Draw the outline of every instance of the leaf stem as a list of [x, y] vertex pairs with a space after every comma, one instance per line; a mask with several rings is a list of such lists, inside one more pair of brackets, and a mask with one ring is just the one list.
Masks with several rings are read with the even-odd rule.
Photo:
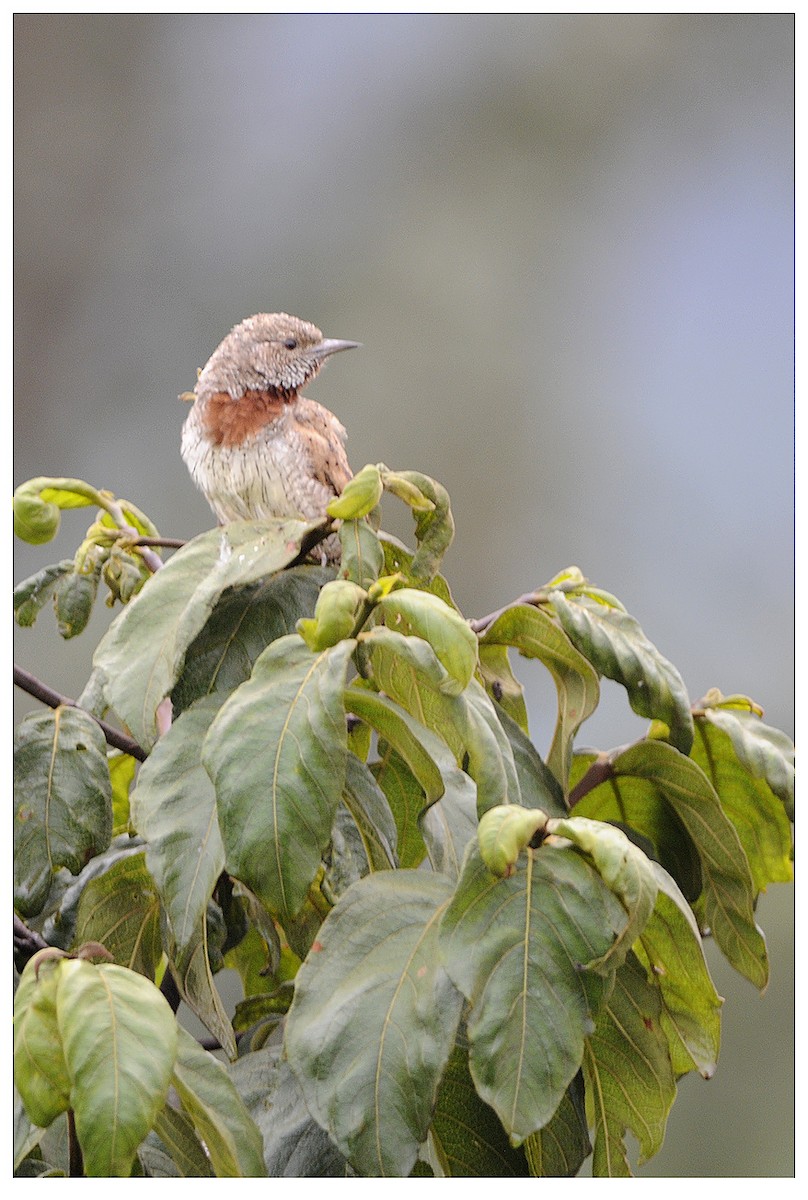
[[68, 1137], [69, 1177], [84, 1177], [84, 1170], [83, 1157], [76, 1131], [74, 1110], [68, 1108], [67, 1113]]
[[569, 804], [570, 810], [589, 792], [602, 783], [614, 777], [614, 769], [610, 756], [602, 755], [594, 761], [569, 794]]
[[[14, 669], [14, 683], [28, 694], [51, 708], [66, 706], [74, 707], [84, 712], [88, 712], [73, 700], [60, 694], [37, 678], [15, 664]], [[98, 725], [102, 731], [108, 744], [142, 762], [149, 756], [135, 740], [111, 726], [91, 713], [87, 713]]]
[[484, 634], [497, 618], [515, 606], [522, 604], [534, 606], [538, 606], [539, 600], [539, 594], [536, 590], [524, 594], [501, 608], [481, 618], [471, 619], [467, 621], [473, 632], [479, 635]]

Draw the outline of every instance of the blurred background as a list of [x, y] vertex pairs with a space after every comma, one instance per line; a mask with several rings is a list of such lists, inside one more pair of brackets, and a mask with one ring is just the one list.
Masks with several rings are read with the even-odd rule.
[[[167, 536], [189, 538], [214, 523], [178, 456], [183, 392], [231, 325], [255, 311], [287, 310], [364, 347], [334, 360], [309, 391], [345, 422], [354, 470], [369, 461], [425, 471], [449, 488], [458, 529], [444, 569], [465, 615], [482, 616], [572, 564], [619, 597], [682, 673], [694, 700], [712, 686], [747, 693], [764, 706], [767, 721], [793, 734], [792, 420], [793, 24], [792, 15], [16, 15], [15, 20], [15, 485], [34, 475], [76, 476], [137, 502]], [[760, 901], [772, 959], [772, 983], [763, 998], [710, 954], [717, 988], [726, 998], [721, 1064], [713, 1081], [684, 1080], [663, 1149], [640, 1175], [782, 1176], [793, 1174], [793, 892], [781, 884]], [[63, 644], [49, 612], [17, 636], [17, 661], [65, 694], [78, 695], [109, 612], [102, 604], [85, 636]], [[603, 709], [583, 728], [583, 743], [608, 749], [642, 732], [618, 687], [605, 685]], [[56, 547], [16, 547], [15, 579], [75, 551], [90, 510], [66, 514]], [[515, 663], [528, 689], [535, 741], [547, 748], [554, 697], [537, 664]], [[411, 541], [409, 525], [390, 506], [384, 526]]]

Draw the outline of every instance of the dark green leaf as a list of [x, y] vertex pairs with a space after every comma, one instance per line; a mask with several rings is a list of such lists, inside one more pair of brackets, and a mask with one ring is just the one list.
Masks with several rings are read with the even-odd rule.
[[132, 799], [132, 822], [148, 843], [146, 861], [163, 903], [179, 954], [195, 935], [217, 880], [224, 867], [225, 856], [216, 813], [216, 799], [213, 785], [201, 762], [202, 744], [222, 698], [216, 695], [200, 700], [178, 718], [159, 741], [141, 770]]
[[592, 1150], [586, 1120], [583, 1075], [578, 1071], [552, 1118], [541, 1130], [527, 1138], [524, 1145], [531, 1175], [538, 1177], [551, 1177], [566, 1178], [575, 1176]]
[[442, 1071], [454, 1042], [462, 1001], [439, 962], [437, 950], [438, 921], [452, 892], [450, 882], [441, 876], [402, 870], [375, 874], [359, 881], [347, 892], [325, 920], [316, 943], [297, 975], [294, 1001], [286, 1022], [286, 1055], [300, 1083], [308, 1109], [360, 1174], [377, 1176], [406, 1176], [413, 1167], [427, 1132]]
[[385, 568], [384, 553], [377, 534], [366, 519], [343, 521], [339, 531], [339, 537], [342, 549], [340, 576], [351, 580], [366, 589], [377, 580]]
[[562, 787], [566, 789], [571, 761], [573, 739], [582, 722], [594, 711], [599, 699], [599, 683], [594, 669], [547, 613], [532, 606], [519, 604], [513, 606], [500, 615], [486, 631], [482, 640], [483, 644], [515, 646], [523, 656], [539, 659], [551, 673], [558, 693], [559, 711], [552, 744], [547, 759], [547, 765]]
[[174, 1165], [178, 1176], [187, 1178], [210, 1177], [214, 1175], [210, 1160], [195, 1133], [193, 1123], [188, 1116], [167, 1104], [158, 1115], [154, 1124], [154, 1130], [167, 1150]]
[[[205, 1026], [217, 1039], [228, 1057], [236, 1058], [236, 1045], [232, 1027], [214, 982], [211, 964], [212, 950], [209, 944], [208, 919], [204, 914], [190, 940], [180, 950], [173, 942], [169, 929], [165, 929], [164, 938], [170, 967], [182, 998]], [[209, 905], [209, 912], [216, 912], [215, 905]]]
[[495, 879], [483, 864], [478, 848], [472, 842], [457, 891], [443, 919], [440, 942], [448, 974], [472, 1005], [467, 1021], [471, 1071], [479, 1096], [494, 1108], [514, 1145], [541, 1128], [552, 1118], [582, 1061], [585, 1036], [594, 1031], [594, 1019], [607, 995], [611, 977], [587, 970], [586, 964], [603, 957], [627, 923], [625, 911], [592, 868], [570, 847], [546, 846], [524, 853], [516, 872], [507, 879]]
[[229, 872], [245, 883], [272, 912], [284, 918], [294, 916], [303, 904], [329, 840], [331, 828], [345, 782], [347, 743], [343, 697], [347, 664], [355, 643], [347, 640], [318, 654], [310, 651], [296, 634], [274, 642], [257, 660], [251, 679], [232, 694], [212, 724], [203, 748], [203, 759], [216, 788], [219, 820]]
[[99, 576], [96, 571], [84, 572], [75, 571], [61, 578], [54, 595], [54, 604], [59, 634], [65, 639], [69, 639], [79, 634], [85, 629], [91, 615], [97, 592]]
[[[423, 790], [430, 804], [443, 795], [444, 785], [442, 775], [433, 758], [428, 754], [422, 742], [423, 728], [408, 712], [386, 696], [358, 686], [351, 686], [344, 691], [345, 709], [359, 718], [378, 733], [379, 737], [389, 744], [405, 762]], [[402, 836], [402, 827], [395, 810], [400, 844]], [[382, 785], [386, 795], [388, 790]]]
[[361, 838], [367, 860], [371, 870], [383, 870], [397, 867], [396, 852], [397, 836], [396, 823], [384, 793], [375, 780], [370, 769], [350, 753], [347, 758], [346, 780], [343, 798]]
[[64, 577], [73, 571], [73, 559], [68, 559], [41, 569], [32, 576], [14, 587], [13, 598], [15, 618], [20, 627], [32, 627], [37, 616], [48, 600], [52, 598], [56, 587]]
[[388, 743], [379, 747], [383, 757], [370, 768], [387, 800], [397, 826], [397, 851], [400, 867], [405, 868], [414, 868], [420, 865], [426, 856], [426, 846], [419, 825], [418, 819], [426, 804], [426, 798], [423, 789], [405, 761]]
[[183, 1106], [208, 1151], [217, 1177], [245, 1178], [266, 1176], [261, 1135], [222, 1064], [206, 1051], [184, 1030], [180, 1029], [176, 1061], [172, 1082]]
[[146, 868], [145, 852], [120, 859], [106, 872], [87, 883], [79, 902], [76, 935], [77, 946], [94, 941], [103, 945], [118, 963], [153, 980], [163, 952], [160, 930], [160, 904], [154, 882]]
[[584, 594], [567, 597], [560, 591], [551, 591], [549, 598], [564, 630], [578, 650], [588, 658], [599, 673], [625, 686], [632, 709], [641, 716], [661, 720], [669, 727], [671, 743], [685, 754], [689, 752], [693, 738], [693, 723], [687, 691], [678, 671], [647, 638], [636, 620], [620, 608], [599, 602]]
[[431, 1129], [431, 1137], [445, 1175], [452, 1177], [500, 1178], [528, 1176], [525, 1154], [512, 1148], [494, 1111], [480, 1099], [475, 1090], [468, 1066], [468, 1051], [462, 1041], [452, 1049], [440, 1086]]
[[595, 1135], [593, 1176], [631, 1175], [626, 1159], [624, 1139], [626, 1129], [630, 1129], [640, 1144], [640, 1163], [645, 1162], [662, 1147], [668, 1114], [677, 1093], [665, 1035], [660, 1026], [661, 1004], [658, 990], [647, 982], [645, 972], [632, 954], [617, 972], [612, 993], [598, 1017], [595, 1031], [588, 1040], [584, 1067]]
[[401, 542], [389, 535], [381, 532], [379, 538], [384, 554], [384, 564], [383, 573], [387, 575], [401, 574], [408, 587], [417, 587], [429, 591], [438, 596], [452, 607], [456, 608], [448, 584], [441, 574], [436, 574], [428, 581], [413, 572], [413, 553]]
[[496, 711], [501, 726], [510, 744], [518, 780], [522, 804], [526, 807], [539, 808], [552, 817], [562, 817], [567, 815], [567, 808], [561, 787], [553, 774], [541, 758], [533, 744], [517, 723], [504, 709], [498, 707]]
[[172, 698], [175, 714], [184, 710], [203, 695], [215, 692], [227, 694], [248, 679], [257, 658], [272, 641], [295, 632], [296, 620], [313, 614], [321, 587], [333, 578], [333, 569], [305, 565], [285, 570], [251, 585], [227, 589], [217, 602], [204, 626], [188, 648], [182, 671], [172, 691]]
[[265, 1163], [269, 1177], [306, 1178], [329, 1178], [352, 1177], [354, 1173], [322, 1128], [312, 1119], [305, 1105], [300, 1086], [287, 1061], [281, 1058], [281, 1046], [267, 1046], [238, 1060], [227, 1068], [241, 1097], [263, 1136]]
[[479, 668], [481, 677], [488, 694], [519, 727], [524, 734], [528, 735], [528, 723], [527, 710], [524, 699], [524, 689], [515, 677], [511, 668], [507, 646], [481, 642], [478, 647]]
[[104, 737], [95, 721], [77, 708], [62, 705], [57, 709], [24, 717], [15, 734], [14, 757], [14, 847], [15, 903], [22, 915], [30, 916], [40, 912], [46, 902], [54, 870], [62, 865], [76, 875], [93, 855], [108, 847], [112, 830], [111, 787]]
[[158, 705], [171, 691], [180, 676], [190, 647], [205, 625], [217, 602], [227, 588], [248, 585], [283, 568], [298, 555], [302, 538], [318, 524], [293, 521], [234, 522], [198, 536], [178, 550], [122, 612], [99, 643], [94, 656], [95, 673], [100, 676], [109, 705], [118, 713], [140, 745], [149, 750], [156, 740], [156, 713]]

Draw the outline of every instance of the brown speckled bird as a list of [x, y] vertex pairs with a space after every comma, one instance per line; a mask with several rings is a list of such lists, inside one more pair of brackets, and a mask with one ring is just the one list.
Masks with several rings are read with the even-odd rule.
[[[201, 371], [193, 394], [194, 404], [183, 426], [181, 452], [193, 479], [204, 494], [220, 523], [239, 519], [300, 518], [308, 520], [324, 517], [327, 503], [342, 490], [352, 475], [344, 449], [346, 431], [337, 418], [320, 404], [298, 394], [305, 384], [316, 376], [325, 360], [336, 352], [358, 346], [356, 342], [324, 338], [315, 325], [284, 313], [260, 313], [243, 320], [224, 338]], [[327, 558], [339, 557], [339, 546], [333, 535], [324, 545]]]

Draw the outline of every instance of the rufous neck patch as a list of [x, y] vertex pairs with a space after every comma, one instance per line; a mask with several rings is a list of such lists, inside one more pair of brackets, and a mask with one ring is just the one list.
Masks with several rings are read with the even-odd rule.
[[203, 422], [207, 435], [214, 444], [231, 447], [253, 439], [262, 429], [280, 416], [286, 405], [294, 399], [294, 393], [275, 393], [267, 391], [249, 390], [236, 400], [227, 392], [217, 392], [208, 397], [204, 407]]

